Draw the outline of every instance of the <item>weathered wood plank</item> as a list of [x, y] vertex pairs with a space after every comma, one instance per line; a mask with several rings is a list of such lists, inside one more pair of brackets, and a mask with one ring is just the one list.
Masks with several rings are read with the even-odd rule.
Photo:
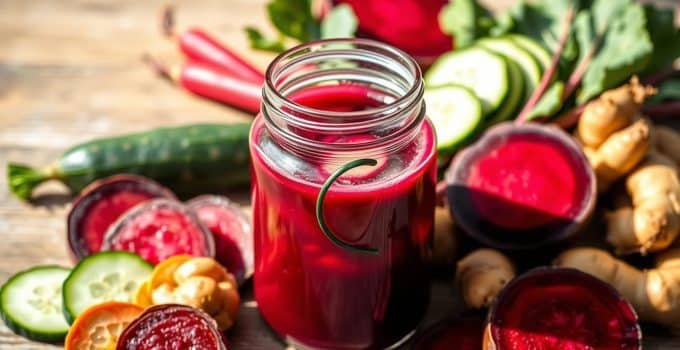
[[[195, 98], [153, 76], [140, 62], [141, 53], [150, 52], [170, 62], [181, 62], [174, 43], [161, 37], [158, 28], [158, 10], [168, 2], [164, 0], [142, 1], [79, 0], [62, 1], [40, 0], [22, 1], [0, 0], [0, 167], [4, 168], [8, 160], [26, 162], [33, 165], [49, 164], [61, 151], [74, 143], [97, 137], [164, 126], [204, 121], [227, 122], [248, 120], [248, 114]], [[37, 205], [20, 202], [8, 193], [4, 174], [0, 183], [0, 284], [19, 270], [38, 264], [69, 264], [65, 238], [65, 218], [69, 198], [62, 186], [50, 183], [38, 190]], [[248, 49], [242, 29], [247, 23], [265, 26], [263, 5], [267, 0], [183, 0], [176, 2], [179, 27], [198, 23], [263, 68], [273, 56], [257, 52]], [[238, 326], [228, 334], [234, 349], [280, 349], [285, 348], [268, 329], [257, 313], [251, 291], [247, 289]], [[438, 282], [433, 291], [431, 307], [425, 325], [457, 312], [459, 308], [448, 282]], [[0, 349], [56, 349], [60, 347], [33, 343], [14, 335], [3, 324], [0, 328]], [[680, 340], [651, 334], [646, 336], [645, 349], [680, 349]], [[497, 7], [509, 6], [514, 0], [484, 1]], [[673, 0], [662, 0], [664, 4], [673, 4]]]

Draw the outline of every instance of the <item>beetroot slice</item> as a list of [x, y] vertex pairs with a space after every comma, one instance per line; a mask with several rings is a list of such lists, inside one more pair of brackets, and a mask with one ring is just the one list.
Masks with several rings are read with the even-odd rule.
[[144, 350], [148, 349], [159, 350], [191, 349], [212, 350], [226, 350], [227, 348], [223, 334], [217, 328], [215, 321], [202, 311], [185, 305], [169, 304], [163, 304], [149, 307], [136, 319], [129, 324], [121, 334], [117, 343], [116, 350]]
[[626, 350], [641, 349], [641, 333], [636, 314], [629, 302], [624, 299], [609, 285], [592, 276], [574, 269], [545, 267], [534, 269], [511, 281], [501, 292], [489, 312], [488, 323], [485, 332], [485, 349], [519, 350], [570, 349]]
[[74, 200], [67, 218], [67, 234], [71, 255], [74, 260], [79, 260], [89, 255], [100, 251], [104, 240], [104, 236], [109, 226], [114, 222], [126, 211], [136, 205], [154, 198], [160, 198], [175, 199], [175, 195], [168, 189], [150, 179], [136, 175], [122, 174], [108, 177], [94, 182], [85, 188]]
[[432, 326], [415, 338], [413, 350], [448, 350], [452, 349], [465, 350], [482, 350], [482, 343], [484, 327], [484, 323], [482, 318], [474, 317], [467, 317], [467, 318], [444, 320]]
[[217, 261], [228, 269], [236, 278], [240, 286], [253, 275], [254, 267], [254, 246], [253, 233], [250, 221], [244, 214], [238, 206], [225, 197], [213, 195], [204, 195], [192, 199], [187, 202], [187, 207], [194, 212], [202, 223], [212, 232], [215, 243]]
[[532, 248], [566, 239], [579, 232], [594, 211], [596, 191], [595, 176], [582, 151], [573, 138], [558, 128], [531, 123], [518, 125], [508, 122], [492, 127], [477, 142], [456, 155], [446, 173], [447, 193], [453, 218], [466, 233], [485, 244], [502, 249], [521, 249]]
[[104, 250], [121, 250], [133, 252], [150, 262], [156, 264], [174, 255], [185, 254], [196, 256], [214, 256], [215, 252], [214, 240], [211, 233], [199, 220], [195, 214], [178, 201], [163, 199], [155, 199], [137, 205], [128, 211], [109, 227], [105, 237]]

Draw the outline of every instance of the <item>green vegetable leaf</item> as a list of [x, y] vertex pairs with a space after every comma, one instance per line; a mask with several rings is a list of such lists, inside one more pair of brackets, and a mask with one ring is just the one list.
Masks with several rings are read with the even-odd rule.
[[496, 26], [496, 22], [487, 9], [480, 5], [474, 0], [453, 0], [441, 10], [439, 17], [439, 21], [443, 32], [454, 36], [455, 42], [457, 48], [464, 48], [471, 45], [478, 38], [489, 35], [490, 30]]
[[311, 0], [273, 0], [267, 4], [267, 9], [270, 21], [279, 32], [288, 37], [296, 39], [303, 42], [320, 38], [320, 33], [319, 24], [311, 12]]
[[246, 27], [245, 30], [249, 40], [252, 48], [260, 50], [274, 52], [279, 53], [285, 51], [286, 49], [285, 43], [283, 42], [283, 38], [279, 38], [275, 39], [266, 37], [257, 29], [253, 27]]
[[654, 52], [650, 59], [643, 75], [647, 75], [671, 65], [673, 61], [680, 57], [680, 29], [676, 28], [674, 24], [674, 12], [673, 8], [658, 8], [650, 5], [645, 7], [645, 12], [647, 20], [647, 29], [654, 47]]
[[[606, 90], [614, 87], [626, 80], [633, 74], [643, 69], [647, 64], [653, 51], [653, 47], [648, 33], [646, 29], [646, 20], [644, 8], [640, 5], [634, 4], [625, 7], [621, 13], [611, 18], [603, 37], [601, 47], [589, 65], [582, 79], [581, 90], [577, 97], [577, 103], [582, 104]], [[597, 12], [593, 12], [594, 23], [598, 23]], [[599, 0], [608, 4], [608, 0]]]
[[[581, 6], [581, 3], [577, 0], [547, 0], [535, 3], [519, 2], [508, 11], [513, 18], [512, 32], [527, 36], [535, 40], [541, 44], [551, 52], [555, 51], [559, 43], [559, 38], [563, 25], [564, 15], [569, 8], [573, 8], [576, 12]], [[578, 48], [572, 35], [570, 36], [565, 45], [562, 55], [563, 69], [568, 70], [568, 67], [575, 61], [578, 56]]]
[[659, 86], [657, 94], [647, 99], [648, 103], [658, 104], [668, 100], [673, 100], [680, 101], [680, 80], [676, 79], [666, 81]]
[[358, 20], [351, 7], [346, 4], [341, 4], [334, 7], [324, 18], [321, 24], [320, 32], [322, 39], [335, 38], [342, 38], [353, 37], [358, 27]]
[[552, 116], [562, 109], [563, 105], [562, 97], [564, 89], [564, 82], [560, 81], [555, 81], [548, 89], [537, 103], [532, 111], [528, 115], [526, 119], [528, 121], [540, 117]]

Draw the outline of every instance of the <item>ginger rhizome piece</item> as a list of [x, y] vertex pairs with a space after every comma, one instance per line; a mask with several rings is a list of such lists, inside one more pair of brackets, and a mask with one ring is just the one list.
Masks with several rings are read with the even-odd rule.
[[670, 246], [680, 233], [680, 182], [676, 166], [669, 164], [658, 156], [650, 155], [647, 160], [628, 175], [625, 182], [626, 190], [632, 201], [631, 206], [622, 206], [606, 214], [607, 229], [606, 240], [620, 252], [639, 252], [643, 253], [663, 250]]
[[622, 261], [600, 248], [572, 248], [564, 252], [557, 257], [554, 262], [556, 266], [574, 268], [590, 274], [610, 284], [624, 297], [632, 304], [641, 320], [652, 322], [670, 328], [673, 333], [680, 334], [680, 248], [674, 248], [661, 253], [656, 258], [656, 265], [654, 269], [641, 270]]
[[516, 274], [515, 267], [510, 259], [496, 250], [483, 248], [475, 250], [464, 257], [457, 263], [455, 282], [462, 295], [464, 302], [468, 307], [477, 308], [489, 307], [499, 292], [508, 282], [514, 278]]
[[620, 253], [638, 252], [642, 253], [659, 251], [668, 247], [680, 233], [680, 190], [677, 160], [680, 160], [680, 134], [669, 128], [657, 126], [639, 114], [644, 99], [657, 91], [652, 87], [642, 85], [634, 77], [630, 83], [604, 93], [598, 98], [587, 105], [579, 122], [575, 135], [584, 148], [584, 152], [596, 175], [599, 193], [607, 191], [616, 181], [624, 180], [626, 196], [614, 195], [617, 203], [615, 210], [606, 214], [607, 240]]
[[595, 172], [598, 182], [598, 191], [605, 192], [613, 182], [622, 177], [643, 159], [649, 147], [651, 122], [644, 120], [639, 120], [640, 107], [646, 98], [657, 91], [652, 87], [641, 85], [635, 76], [629, 84], [605, 92], [586, 106], [577, 126], [575, 136], [584, 147], [584, 151]]
[[156, 265], [150, 279], [140, 287], [135, 298], [136, 303], [145, 307], [152, 305], [175, 303], [189, 306], [203, 310], [213, 318], [222, 331], [229, 329], [234, 323], [239, 312], [240, 298], [238, 290], [238, 285], [233, 275], [215, 260], [207, 257], [193, 257], [186, 255], [178, 255], [170, 258]]

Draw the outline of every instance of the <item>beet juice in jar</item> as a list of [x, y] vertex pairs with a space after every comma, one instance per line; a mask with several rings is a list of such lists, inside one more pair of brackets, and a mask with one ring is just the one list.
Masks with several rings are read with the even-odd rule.
[[260, 312], [272, 328], [288, 342], [302, 348], [327, 349], [379, 349], [393, 347], [409, 337], [424, 315], [429, 299], [429, 279], [423, 258], [431, 235], [435, 201], [436, 159], [434, 130], [425, 115], [421, 74], [417, 64], [405, 53], [382, 43], [360, 39], [336, 39], [309, 43], [286, 52], [273, 61], [268, 70], [263, 95], [262, 111], [253, 124], [250, 137], [255, 254], [254, 290]]

